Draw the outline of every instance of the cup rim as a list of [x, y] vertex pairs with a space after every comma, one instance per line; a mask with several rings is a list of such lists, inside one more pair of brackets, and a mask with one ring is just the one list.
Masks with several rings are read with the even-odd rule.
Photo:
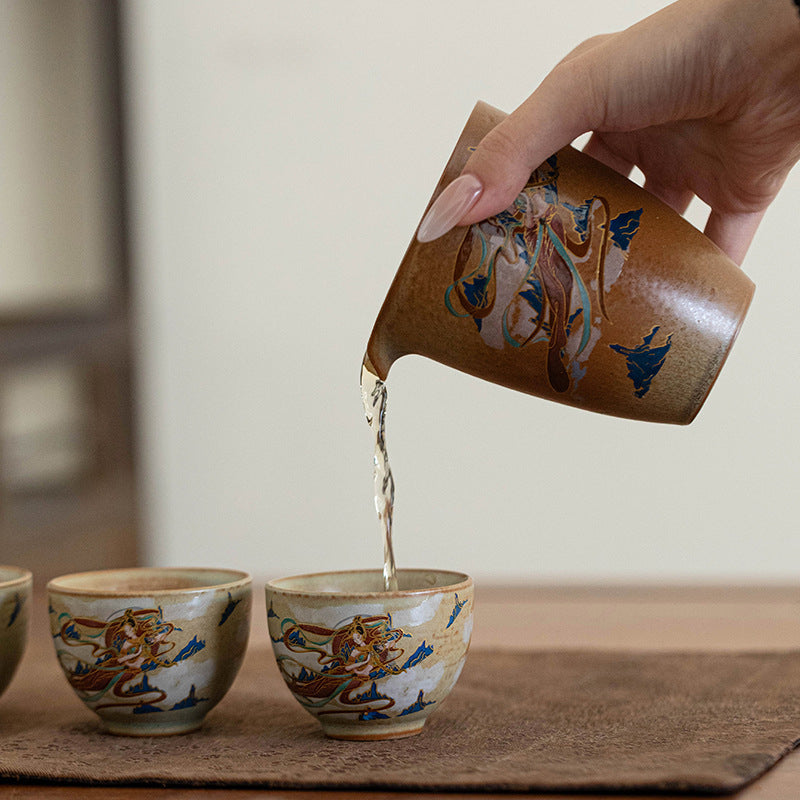
[[6, 565], [0, 565], [0, 572], [7, 571], [17, 574], [15, 576], [4, 580], [0, 580], [0, 591], [22, 585], [33, 579], [33, 575], [31, 571], [26, 568], [13, 565]]
[[268, 581], [265, 587], [266, 591], [278, 592], [296, 597], [303, 596], [334, 598], [354, 597], [359, 598], [392, 598], [421, 596], [438, 593], [442, 591], [454, 591], [463, 590], [473, 586], [474, 582], [471, 576], [458, 571], [430, 568], [397, 568], [397, 575], [412, 573], [433, 573], [454, 578], [453, 582], [438, 586], [415, 589], [401, 589], [393, 591], [319, 590], [304, 588], [293, 588], [282, 586], [282, 582], [295, 581], [305, 579], [351, 575], [382, 575], [382, 569], [335, 570], [286, 576]]
[[[47, 591], [68, 596], [92, 597], [96, 598], [107, 597], [130, 598], [156, 596], [178, 596], [219, 589], [227, 589], [252, 584], [252, 576], [246, 572], [227, 568], [199, 567], [129, 567], [70, 573], [53, 578], [47, 584]], [[169, 574], [198, 578], [197, 585], [181, 587], [113, 589], [97, 585], [93, 587], [77, 585], [65, 585], [65, 582], [100, 578], [105, 576], [110, 580], [116, 578], [143, 576], [147, 574], [165, 576]], [[202, 582], [202, 575], [227, 576], [230, 580]]]

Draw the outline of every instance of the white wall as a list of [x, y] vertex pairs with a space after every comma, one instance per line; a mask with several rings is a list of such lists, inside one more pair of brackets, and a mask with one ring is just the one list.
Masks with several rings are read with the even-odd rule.
[[[566, 51], [593, 33], [624, 27], [665, 4], [654, 0], [558, 3], [508, 2], [298, 3], [137, 0], [126, 5], [138, 306], [141, 335], [141, 398], [150, 562], [238, 565], [261, 577], [301, 571], [380, 566], [381, 544], [372, 506], [371, 450], [357, 385], [361, 356], [376, 313], [447, 157], [476, 98], [511, 111]], [[794, 511], [798, 462], [800, 372], [794, 360], [796, 254], [792, 243], [800, 197], [800, 174], [794, 174], [764, 223], [745, 266], [759, 288], [745, 328], [704, 410], [689, 428], [661, 427], [587, 414], [498, 388], [416, 357], [400, 360], [391, 373], [388, 441], [397, 483], [395, 541], [398, 564], [460, 568], [484, 579], [794, 580], [800, 566], [800, 543]]]

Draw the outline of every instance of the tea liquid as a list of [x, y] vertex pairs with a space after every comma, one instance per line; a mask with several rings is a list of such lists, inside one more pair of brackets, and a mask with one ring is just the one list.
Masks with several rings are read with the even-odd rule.
[[395, 561], [392, 544], [392, 522], [395, 488], [394, 481], [389, 464], [385, 438], [385, 418], [387, 395], [386, 385], [363, 363], [361, 374], [361, 391], [365, 414], [374, 439], [374, 501], [383, 536], [384, 559], [383, 575], [385, 591], [393, 591], [398, 589]]

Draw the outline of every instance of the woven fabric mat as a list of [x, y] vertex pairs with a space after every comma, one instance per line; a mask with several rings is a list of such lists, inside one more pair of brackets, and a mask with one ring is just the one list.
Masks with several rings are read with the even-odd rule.
[[562, 791], [727, 793], [735, 791], [765, 772], [795, 745], [800, 735], [800, 653], [702, 654], [591, 652], [472, 652], [457, 687], [416, 738], [371, 743], [326, 740], [316, 722], [294, 701], [280, 678], [267, 645], [253, 645], [235, 685], [197, 733], [151, 740], [102, 734], [95, 718], [75, 697], [52, 658], [27, 659], [0, 704], [0, 780], [45, 781], [79, 783], [285, 788], [378, 789], [491, 792]]

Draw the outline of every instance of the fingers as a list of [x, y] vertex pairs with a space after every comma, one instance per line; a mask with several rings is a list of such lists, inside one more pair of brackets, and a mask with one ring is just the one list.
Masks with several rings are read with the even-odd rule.
[[551, 155], [591, 127], [587, 122], [591, 109], [590, 94], [581, 59], [569, 57], [551, 72], [535, 92], [517, 109], [486, 135], [468, 161], [460, 176], [445, 189], [431, 207], [420, 225], [417, 237], [420, 241], [430, 241], [442, 235], [456, 225], [466, 225], [484, 219], [509, 207], [526, 184], [532, 172]]
[[704, 232], [715, 243], [737, 264], [741, 264], [754, 237], [758, 227], [764, 215], [765, 210], [747, 213], [722, 213], [711, 210]]
[[691, 190], [682, 188], [677, 186], [670, 186], [647, 179], [643, 188], [664, 202], [679, 214], [683, 215], [686, 211], [695, 194]]
[[[583, 152], [625, 176], [629, 176], [635, 164], [609, 146], [604, 135], [599, 133], [595, 132], [584, 147]], [[681, 215], [685, 213], [695, 194], [690, 189], [660, 181], [651, 176], [647, 176], [644, 188]]]
[[525, 185], [533, 171], [549, 157], [581, 134], [591, 129], [600, 117], [602, 92], [595, 93], [591, 90], [599, 75], [594, 64], [597, 50], [615, 34], [604, 34], [592, 37], [581, 43], [562, 59], [528, 99], [485, 137], [469, 160], [462, 173], [473, 175], [483, 187], [480, 195], [459, 223], [470, 224], [502, 211], [510, 205]]
[[569, 110], [569, 92], [581, 94], [574, 87], [561, 86], [561, 80], [552, 78], [552, 74], [521, 106], [498, 125], [485, 137], [466, 164], [462, 174], [473, 175], [482, 186], [482, 192], [473, 206], [460, 220], [460, 224], [469, 224], [500, 212], [511, 204], [527, 182], [532, 172], [550, 156], [582, 132], [581, 115]]
[[684, 215], [695, 194], [685, 183], [685, 175], [664, 169], [663, 159], [656, 160], [653, 171], [647, 172], [647, 165], [638, 163], [636, 154], [641, 152], [642, 148], [637, 143], [636, 133], [624, 136], [595, 132], [584, 147], [582, 152], [591, 156], [624, 176], [629, 177], [634, 166], [641, 166], [645, 171], [644, 189], [668, 205], [679, 214]]
[[552, 154], [592, 127], [594, 101], [596, 97], [591, 91], [592, 79], [597, 73], [581, 58], [605, 42], [611, 35], [594, 36], [580, 44], [555, 67], [536, 90], [521, 106], [498, 125], [484, 138], [470, 158], [460, 176], [445, 189], [430, 208], [419, 228], [417, 238], [424, 243], [437, 238], [455, 226], [471, 224], [497, 213], [510, 206], [527, 182], [532, 172]]
[[619, 155], [609, 148], [602, 136], [595, 132], [583, 148], [583, 152], [592, 157], [626, 177], [630, 175], [634, 165], [632, 162]]

